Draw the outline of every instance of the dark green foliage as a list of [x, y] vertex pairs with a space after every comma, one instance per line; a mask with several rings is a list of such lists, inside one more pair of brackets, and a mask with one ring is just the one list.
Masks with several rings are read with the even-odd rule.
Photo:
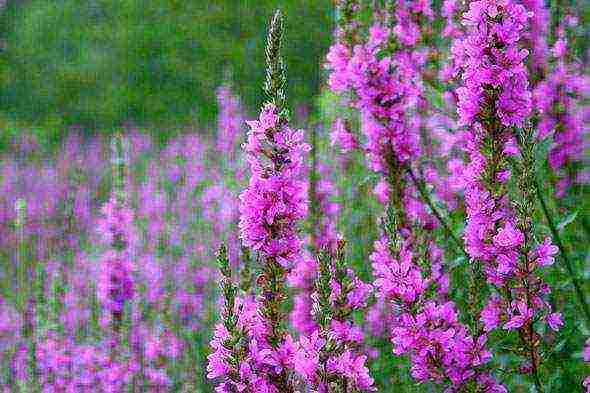
[[[265, 76], [260, 64], [264, 59], [265, 36], [269, 20], [277, 7], [282, 8], [287, 33], [283, 42], [284, 63], [289, 65], [290, 80], [287, 88], [291, 108], [310, 101], [319, 88], [320, 65], [331, 38], [333, 14], [330, 0], [265, 1], [241, 0], [191, 1], [167, 0], [97, 0], [82, 2], [75, 0], [33, 0], [28, 2], [10, 2], [0, 17], [0, 37], [5, 43], [5, 49], [0, 54], [0, 97], [2, 118], [28, 125], [38, 125], [59, 141], [68, 125], [80, 125], [91, 130], [107, 131], [131, 121], [144, 126], [154, 126], [163, 140], [180, 131], [188, 124], [212, 122], [216, 116], [215, 91], [228, 67], [233, 74], [237, 90], [250, 108], [257, 107], [263, 100], [262, 86]], [[7, 121], [0, 121], [0, 126], [6, 127]]]

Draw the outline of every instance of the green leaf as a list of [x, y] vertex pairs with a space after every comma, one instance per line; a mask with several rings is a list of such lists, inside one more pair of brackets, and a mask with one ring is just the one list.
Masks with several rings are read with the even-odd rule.
[[569, 338], [570, 337], [567, 337], [563, 339], [556, 344], [553, 349], [553, 352], [557, 352], [561, 351], [567, 342]]
[[560, 231], [564, 229], [564, 228], [575, 220], [578, 214], [578, 211], [575, 211], [567, 216], [557, 225], [557, 229]]
[[463, 256], [459, 256], [449, 264], [449, 267], [451, 270], [459, 266], [464, 265], [467, 261], [465, 257]]
[[378, 182], [379, 178], [379, 176], [374, 174], [369, 174], [366, 176], [358, 183], [359, 187], [365, 186], [365, 185], [369, 184], [373, 184]]

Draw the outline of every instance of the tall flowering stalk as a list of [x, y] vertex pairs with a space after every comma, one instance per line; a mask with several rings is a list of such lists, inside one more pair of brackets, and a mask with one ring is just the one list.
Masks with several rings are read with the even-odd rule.
[[217, 387], [216, 391], [225, 392], [244, 391], [247, 382], [241, 380], [242, 376], [240, 372], [246, 359], [248, 352], [247, 320], [243, 316], [245, 310], [238, 293], [238, 287], [232, 279], [232, 274], [226, 246], [221, 244], [217, 257], [217, 263], [222, 275], [220, 285], [222, 292], [224, 303], [222, 315], [222, 322], [216, 326], [214, 337], [210, 343], [214, 351], [208, 358], [207, 375], [209, 379], [223, 377], [223, 379]]
[[[545, 300], [551, 289], [541, 278], [539, 268], [552, 264], [557, 250], [548, 237], [544, 243], [535, 246], [531, 219], [533, 215], [534, 165], [532, 131], [526, 128], [517, 134], [514, 130], [525, 125], [525, 121], [530, 114], [532, 103], [524, 61], [529, 51], [520, 48], [521, 35], [527, 26], [529, 15], [524, 7], [511, 0], [495, 1], [471, 1], [469, 9], [463, 16], [463, 24], [468, 27], [467, 37], [455, 41], [453, 52], [462, 71], [462, 86], [457, 89], [458, 113], [463, 124], [468, 126], [466, 145], [470, 160], [466, 172], [466, 191], [467, 223], [464, 236], [466, 249], [472, 260], [482, 262], [488, 282], [497, 288], [481, 314], [484, 331], [490, 332], [501, 326], [506, 330], [517, 330], [523, 347], [522, 355], [528, 360], [522, 368], [531, 372], [538, 391], [542, 391], [539, 375], [540, 358], [539, 348], [541, 339], [535, 324], [543, 319], [555, 331], [562, 325], [561, 315], [552, 311], [551, 305]], [[518, 179], [520, 194], [514, 206], [510, 205], [507, 184], [511, 175], [507, 160], [519, 152], [521, 156]], [[520, 150], [515, 143], [515, 136], [520, 144]]]
[[134, 229], [134, 213], [127, 204], [125, 188], [127, 166], [125, 159], [123, 140], [121, 136], [117, 136], [113, 141], [113, 190], [111, 198], [103, 206], [101, 210], [103, 216], [98, 223], [99, 231], [105, 243], [109, 248], [102, 257], [99, 280], [97, 286], [98, 298], [104, 308], [108, 311], [101, 322], [105, 325], [111, 325], [114, 333], [114, 345], [116, 345], [123, 321], [123, 314], [125, 306], [133, 297], [135, 293], [135, 286], [133, 274], [134, 266], [132, 251], [134, 245], [137, 241], [137, 235]]
[[258, 252], [263, 264], [261, 273], [257, 281], [260, 286], [260, 297], [258, 305], [264, 327], [264, 334], [258, 344], [266, 347], [277, 364], [267, 372], [269, 383], [280, 392], [288, 392], [293, 390], [288, 371], [291, 339], [285, 331], [285, 315], [283, 310], [286, 297], [285, 281], [289, 271], [300, 256], [302, 243], [298, 236], [297, 225], [306, 217], [308, 205], [306, 184], [302, 178], [304, 154], [311, 149], [303, 140], [303, 130], [294, 130], [289, 127], [285, 91], [286, 78], [280, 52], [282, 36], [282, 14], [277, 10], [271, 23], [266, 50], [267, 66], [267, 77], [264, 89], [270, 100], [263, 108], [258, 121], [247, 122], [251, 129], [245, 146], [252, 174], [248, 187], [240, 196], [240, 230], [243, 244]]
[[[271, 100], [262, 109], [259, 120], [247, 122], [251, 129], [245, 147], [252, 174], [248, 187], [240, 196], [240, 233], [243, 244], [257, 253], [263, 265], [257, 281], [260, 288], [260, 297], [255, 300], [249, 297], [237, 301], [235, 295], [235, 286], [230, 280], [227, 259], [221, 255], [224, 294], [226, 299], [224, 323], [218, 325], [212, 345], [215, 351], [209, 358], [208, 378], [224, 377], [223, 382], [216, 388], [220, 392], [294, 392], [290, 371], [296, 347], [294, 340], [286, 333], [285, 324], [284, 303], [286, 299], [285, 281], [288, 273], [300, 256], [302, 243], [298, 236], [297, 225], [307, 214], [307, 188], [302, 178], [303, 166], [303, 156], [310, 148], [303, 141], [303, 131], [292, 130], [288, 125], [288, 114], [284, 90], [286, 81], [280, 51], [282, 35], [282, 14], [277, 10], [272, 20], [267, 42], [267, 78], [264, 89]], [[243, 347], [238, 346], [240, 340], [244, 340]]]
[[363, 333], [359, 326], [355, 325], [352, 319], [353, 312], [366, 306], [367, 300], [372, 291], [372, 287], [355, 277], [351, 269], [347, 267], [344, 252], [345, 243], [341, 240], [334, 250], [325, 249], [320, 252], [318, 258], [318, 271], [314, 296], [314, 312], [317, 328], [311, 333], [301, 337], [293, 361], [295, 370], [312, 387], [312, 391], [342, 393], [353, 391], [374, 391], [374, 381], [365, 365], [367, 356], [362, 354]]
[[[425, 109], [425, 102], [423, 80], [427, 79], [425, 70], [429, 55], [424, 43], [432, 33], [429, 28], [419, 29], [433, 19], [433, 12], [429, 1], [414, 3], [403, 1], [381, 16], [387, 23], [378, 21], [370, 28], [368, 41], [350, 48], [339, 41], [331, 47], [327, 57], [328, 62], [326, 66], [330, 72], [329, 85], [334, 92], [341, 94], [352, 93], [350, 104], [360, 111], [363, 133], [366, 139], [364, 149], [371, 169], [382, 175], [381, 181], [374, 190], [381, 203], [391, 199], [396, 205], [396, 211], [403, 212], [405, 203], [409, 208], [408, 214], [428, 227], [436, 226], [436, 220], [440, 223], [447, 234], [457, 245], [461, 245], [426, 193], [422, 192], [421, 180], [412, 173], [423, 154], [423, 142], [429, 140], [420, 135], [422, 119], [417, 115]], [[336, 130], [341, 130], [333, 137], [351, 145], [352, 140], [340, 125]]]

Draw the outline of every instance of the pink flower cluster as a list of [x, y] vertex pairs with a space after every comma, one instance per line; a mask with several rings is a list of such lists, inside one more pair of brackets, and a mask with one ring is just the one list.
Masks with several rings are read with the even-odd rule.
[[419, 381], [428, 381], [443, 382], [447, 378], [451, 384], [450, 391], [458, 391], [473, 379], [479, 387], [489, 389], [483, 391], [502, 392], [508, 392], [505, 388], [496, 382], [489, 374], [477, 371], [490, 360], [492, 355], [485, 347], [487, 336], [483, 335], [474, 338], [469, 332], [467, 327], [458, 321], [458, 314], [452, 301], [442, 304], [429, 301], [424, 304], [422, 311], [415, 316], [405, 311], [398, 317], [404, 322], [394, 329], [394, 354], [410, 353], [412, 361], [412, 376]]
[[375, 243], [375, 251], [371, 256], [378, 295], [386, 304], [394, 305], [393, 309], [397, 311], [390, 320], [393, 349], [396, 355], [408, 354], [412, 362], [412, 376], [419, 381], [433, 381], [439, 383], [449, 383], [452, 392], [475, 380], [479, 386], [487, 385], [495, 392], [506, 392], [502, 386], [494, 382], [492, 377], [478, 370], [491, 359], [491, 354], [486, 350], [485, 345], [487, 339], [485, 335], [473, 337], [466, 326], [459, 322], [458, 314], [452, 301], [431, 300], [428, 296], [429, 289], [436, 284], [435, 280], [426, 278], [421, 268], [414, 260], [415, 256], [411, 248], [411, 240], [405, 240], [396, 256], [392, 255], [389, 238], [385, 237]]
[[[351, 316], [352, 312], [365, 308], [373, 288], [355, 276], [354, 271], [346, 268], [343, 251], [344, 243], [340, 243], [334, 250], [321, 255], [316, 263], [321, 264], [313, 295], [314, 303], [314, 317], [318, 323], [312, 331], [301, 336], [293, 361], [294, 370], [312, 387], [313, 391], [330, 393], [332, 384], [347, 386], [356, 390], [365, 391], [375, 390], [372, 378], [366, 365], [367, 356], [362, 353], [364, 337], [362, 329], [353, 322]], [[324, 257], [331, 253], [330, 262]]]
[[310, 148], [303, 140], [303, 130], [293, 130], [287, 125], [280, 122], [276, 107], [272, 104], [267, 104], [261, 112], [259, 120], [246, 122], [251, 128], [245, 148], [249, 155], [248, 159], [252, 173], [248, 187], [240, 196], [240, 226], [241, 237], [244, 245], [260, 252], [267, 258], [273, 258], [285, 267], [292, 267], [295, 260], [299, 257], [301, 242], [297, 234], [296, 225], [307, 215], [307, 185], [301, 178], [303, 167], [303, 156]]
[[[302, 179], [304, 154], [311, 148], [303, 141], [303, 130], [292, 130], [280, 116], [274, 104], [267, 104], [262, 110], [258, 121], [247, 121], [251, 129], [245, 147], [252, 174], [248, 187], [240, 196], [240, 219], [239, 226], [243, 245], [259, 253], [267, 266], [275, 264], [287, 270], [292, 268], [301, 257], [302, 241], [298, 237], [297, 225], [307, 214], [307, 185]], [[261, 316], [268, 307], [280, 307], [274, 304], [262, 304], [272, 297], [280, 297], [284, 294], [263, 291], [261, 299], [254, 301], [248, 297], [244, 300], [238, 297], [234, 304], [237, 320], [230, 332], [225, 324], [218, 324], [211, 344], [215, 351], [209, 358], [208, 378], [225, 377], [216, 390], [222, 392], [238, 391], [279, 392], [279, 384], [288, 385], [285, 372], [292, 369], [293, 354], [296, 350], [296, 344], [289, 334], [279, 335], [276, 330], [281, 321], [270, 320], [267, 315]], [[265, 280], [276, 280], [282, 284], [284, 280], [283, 273], [274, 271], [270, 272], [277, 277], [266, 276]], [[248, 349], [241, 351], [240, 358], [236, 360], [233, 352], [239, 344]], [[231, 341], [231, 334], [239, 334], [239, 339]], [[271, 336], [278, 342], [271, 346]]]
[[[491, 48], [502, 47], [503, 42], [496, 46], [494, 37], [502, 37], [489, 32], [497, 28], [492, 18], [497, 15], [498, 10], [493, 2], [478, 1], [472, 3], [472, 8], [465, 16], [464, 23], [473, 27], [470, 35], [463, 39], [456, 40], [453, 48], [455, 59], [465, 73], [461, 76], [465, 85], [457, 89], [459, 96], [458, 112], [464, 124], [470, 124], [484, 115], [484, 105], [493, 105], [494, 96], [484, 99], [484, 92], [492, 90], [492, 79], [498, 79], [502, 75], [513, 75], [512, 69], [518, 70], [516, 84], [527, 85], [526, 71], [521, 57], [516, 64], [512, 61], [505, 63], [497, 59], [502, 56], [502, 52], [496, 50], [495, 58], [484, 58], [484, 53], [493, 53]], [[490, 239], [495, 233], [495, 222], [507, 213], [501, 213], [505, 208], [506, 200], [495, 201], [480, 179], [486, 168], [486, 158], [480, 151], [486, 131], [478, 120], [471, 127], [470, 132], [466, 135], [468, 152], [471, 161], [465, 172], [466, 182], [469, 186], [465, 196], [468, 213], [468, 221], [465, 233], [466, 250], [472, 258], [479, 258], [492, 261], [495, 249], [490, 251]], [[526, 15], [523, 7], [509, 3], [514, 14], [525, 19], [513, 28], [518, 38], [518, 34], [524, 27]], [[498, 236], [498, 240], [507, 247], [511, 246], [508, 240], [514, 228], [512, 223]], [[508, 138], [507, 132], [503, 131], [497, 136], [491, 136], [504, 146]], [[507, 170], [503, 168], [501, 173], [494, 174], [495, 180], [506, 181]], [[511, 53], [527, 53], [521, 51], [512, 38], [512, 46], [508, 47]], [[526, 116], [530, 111], [530, 106], [520, 108], [526, 110]], [[520, 93], [526, 95], [528, 90], [520, 88]], [[492, 15], [488, 16], [486, 6], [490, 7]], [[510, 79], [504, 78], [504, 84], [510, 83]], [[504, 64], [508, 65], [506, 71], [500, 66]], [[518, 123], [522, 124], [525, 118], [519, 118]], [[495, 271], [488, 269], [488, 277]], [[514, 87], [509, 85], [507, 91], [512, 91]], [[509, 122], [504, 125], [516, 125]], [[507, 18], [508, 22], [514, 18]], [[521, 235], [515, 235], [518, 239]]]
[[328, 62], [327, 67], [330, 71], [329, 84], [333, 92], [342, 93], [351, 90], [357, 95], [352, 102], [362, 113], [363, 129], [367, 142], [365, 147], [371, 169], [386, 174], [389, 166], [387, 160], [391, 153], [401, 163], [405, 163], [420, 154], [418, 132], [407, 122], [412, 119], [405, 115], [409, 105], [414, 105], [421, 89], [417, 80], [416, 64], [424, 64], [423, 54], [411, 52], [407, 53], [401, 52], [394, 56], [382, 56], [382, 51], [392, 31], [376, 23], [371, 29], [368, 42], [364, 45], [356, 45], [352, 53], [344, 44], [337, 43], [332, 46], [327, 57]]
[[527, 27], [529, 15], [524, 7], [516, 2], [508, 0], [494, 1], [471, 1], [469, 9], [462, 17], [462, 23], [469, 29], [469, 33], [465, 38], [455, 40], [452, 50], [456, 63], [462, 66], [462, 86], [457, 89], [458, 101], [458, 114], [463, 124], [470, 124], [481, 119], [485, 107], [493, 100], [497, 105], [497, 114], [503, 126], [521, 126], [531, 112], [532, 102], [531, 94], [528, 88], [528, 73], [523, 61], [529, 53], [518, 45], [523, 30]]
[[[487, 332], [491, 331], [502, 325], [505, 330], [520, 329], [524, 324], [532, 323], [534, 319], [539, 317], [538, 313], [545, 311], [545, 320], [549, 327], [557, 332], [563, 324], [561, 314], [552, 311], [551, 305], [541, 298], [550, 293], [550, 288], [531, 272], [526, 272], [523, 267], [518, 265], [518, 254], [509, 257], [504, 254], [500, 254], [496, 257], [499, 261], [498, 269], [499, 275], [492, 273], [493, 279], [497, 285], [506, 286], [505, 280], [510, 277], [527, 277], [530, 283], [529, 294], [525, 293], [525, 288], [516, 289], [516, 297], [511, 301], [504, 300], [497, 296], [492, 297], [482, 312], [481, 319]], [[540, 244], [528, 257], [533, 267], [545, 267], [554, 264], [554, 257], [558, 252], [558, 248], [552, 244], [550, 238], [546, 238], [544, 243]], [[522, 245], [522, 233], [512, 227], [514, 232], [512, 238], [506, 240], [517, 246]], [[500, 230], [501, 235], [505, 234], [506, 230]], [[497, 245], [498, 234], [494, 239]], [[514, 254], [519, 252], [515, 249]]]
[[[316, 388], [318, 392], [325, 393], [330, 392], [328, 383], [322, 382], [322, 378], [329, 380], [333, 380], [338, 378], [342, 378], [347, 381], [347, 386], [359, 391], [374, 391], [373, 380], [365, 363], [367, 359], [366, 355], [356, 355], [354, 350], [346, 349], [339, 355], [330, 357], [322, 365], [323, 358], [322, 353], [328, 344], [328, 340], [321, 337], [319, 331], [315, 330], [310, 336], [305, 336], [300, 339], [299, 346], [294, 358], [294, 368], [304, 379], [308, 383]], [[344, 328], [348, 330], [348, 326]]]
[[[258, 311], [259, 306], [250, 296], [244, 299], [236, 298], [234, 312], [236, 316], [235, 329], [240, 335], [236, 341], [223, 323], [216, 324], [214, 336], [210, 344], [214, 352], [208, 357], [207, 376], [210, 379], [225, 377], [223, 381], [216, 387], [216, 392], [220, 393], [245, 392], [280, 393], [276, 386], [270, 381], [270, 376], [279, 374], [285, 369], [292, 369], [294, 355], [296, 351], [297, 345], [289, 334], [278, 349], [272, 348], [267, 341], [268, 332], [266, 324]], [[227, 344], [230, 339], [237, 349], [235, 352], [240, 354], [237, 358]]]

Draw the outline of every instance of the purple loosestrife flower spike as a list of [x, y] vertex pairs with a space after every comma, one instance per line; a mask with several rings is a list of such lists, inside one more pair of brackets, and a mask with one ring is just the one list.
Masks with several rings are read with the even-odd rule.
[[224, 301], [224, 305], [222, 315], [222, 323], [218, 324], [215, 330], [215, 335], [211, 343], [212, 347], [216, 350], [208, 358], [208, 364], [207, 369], [209, 378], [223, 377], [222, 381], [219, 386], [222, 392], [229, 391], [229, 392], [238, 391], [245, 385], [241, 380], [240, 369], [240, 363], [244, 361], [245, 355], [247, 352], [247, 343], [245, 333], [239, 323], [240, 315], [236, 314], [241, 310], [236, 302], [238, 289], [232, 280], [232, 274], [226, 246], [222, 244], [218, 251], [216, 260], [222, 277], [220, 284]]
[[133, 274], [134, 269], [132, 249], [137, 240], [137, 234], [133, 227], [134, 213], [127, 205], [126, 182], [128, 177], [127, 170], [128, 165], [127, 160], [126, 142], [121, 135], [117, 133], [112, 142], [113, 193], [109, 201], [103, 205], [102, 210], [103, 216], [98, 223], [99, 231], [110, 248], [102, 257], [99, 282], [97, 287], [98, 297], [105, 308], [109, 311], [110, 315], [104, 322], [112, 324], [115, 345], [123, 324], [123, 313], [125, 306], [135, 295], [135, 284]]
[[352, 312], [366, 306], [367, 299], [373, 288], [357, 279], [347, 266], [344, 251], [346, 242], [340, 241], [334, 252], [328, 249], [320, 250], [318, 257], [318, 273], [315, 287], [313, 311], [319, 327], [311, 333], [301, 337], [294, 358], [294, 368], [312, 388], [312, 392], [328, 392], [343, 393], [351, 391], [374, 391], [373, 380], [365, 364], [367, 357], [358, 353], [364, 337], [362, 330], [352, 322]]
[[[240, 196], [240, 234], [244, 245], [256, 251], [263, 264], [257, 283], [260, 287], [260, 296], [257, 305], [262, 321], [262, 329], [255, 332], [261, 334], [250, 343], [253, 356], [266, 366], [257, 367], [254, 371], [280, 392], [292, 392], [293, 388], [289, 375], [293, 340], [286, 332], [284, 306], [287, 297], [285, 285], [287, 274], [301, 256], [302, 242], [298, 234], [298, 225], [306, 217], [308, 206], [306, 183], [302, 180], [304, 155], [311, 149], [304, 141], [303, 130], [294, 130], [289, 127], [284, 89], [286, 81], [280, 52], [282, 32], [282, 14], [277, 10], [272, 20], [267, 43], [267, 80], [264, 88], [270, 100], [262, 109], [258, 121], [247, 121], [251, 129], [244, 148], [248, 154], [248, 160], [252, 174], [247, 188]], [[271, 357], [273, 364], [263, 360], [262, 355]]]
[[[457, 89], [459, 118], [469, 128], [464, 141], [470, 160], [465, 172], [467, 219], [464, 237], [466, 249], [473, 262], [481, 261], [489, 283], [493, 284], [501, 296], [493, 295], [480, 314], [487, 333], [501, 326], [506, 330], [517, 330], [522, 343], [526, 350], [526, 356], [537, 391], [543, 391], [538, 371], [541, 358], [538, 352], [541, 338], [535, 327], [535, 322], [544, 321], [555, 331], [561, 326], [561, 315], [553, 311], [551, 306], [544, 298], [551, 290], [536, 270], [539, 266], [546, 264], [549, 250], [555, 250], [548, 243], [533, 248], [533, 231], [531, 219], [534, 212], [533, 192], [535, 183], [532, 131], [527, 124], [532, 105], [527, 69], [523, 63], [529, 52], [521, 47], [522, 36], [531, 16], [521, 4], [511, 0], [495, 1], [471, 1], [468, 11], [463, 14], [463, 23], [469, 29], [464, 39], [457, 39], [453, 46], [453, 53], [461, 71], [462, 86]], [[515, 138], [520, 144], [521, 162], [516, 166], [519, 194], [515, 204], [510, 204], [507, 183], [511, 175], [507, 162], [518, 152], [514, 147]], [[516, 134], [511, 130], [524, 126], [523, 130]]]

